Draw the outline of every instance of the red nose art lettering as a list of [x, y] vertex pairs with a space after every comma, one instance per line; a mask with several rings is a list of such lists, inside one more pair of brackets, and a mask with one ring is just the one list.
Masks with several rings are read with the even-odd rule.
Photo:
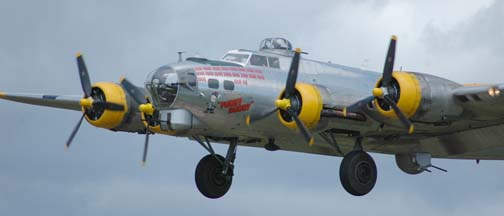
[[248, 104], [243, 104], [243, 98], [236, 98], [238, 99], [234, 99], [226, 101], [219, 102], [220, 107], [226, 109], [228, 109], [228, 113], [233, 113], [244, 112], [250, 110], [250, 108], [253, 102], [247, 103]]
[[248, 80], [262, 81], [268, 79], [264, 75], [262, 71], [258, 69], [252, 68], [231, 67], [223, 66], [218, 67], [218, 66], [211, 67], [205, 66], [200, 66], [196, 67], [193, 67], [198, 77], [198, 82], [205, 82], [211, 78], [215, 79], [216, 78], [221, 78], [231, 80], [233, 80], [236, 85], [248, 85]]

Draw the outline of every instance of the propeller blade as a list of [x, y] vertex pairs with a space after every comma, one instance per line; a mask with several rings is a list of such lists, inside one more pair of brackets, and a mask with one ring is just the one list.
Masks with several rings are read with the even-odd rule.
[[76, 57], [78, 69], [79, 71], [79, 76], [81, 83], [81, 84], [85, 97], [86, 98], [90, 96], [92, 91], [92, 88], [89, 75], [82, 55], [80, 54], [82, 53], [77, 53]]
[[102, 107], [108, 110], [117, 111], [124, 111], [125, 109], [124, 105], [109, 102], [99, 101], [93, 101], [93, 104], [91, 105], [98, 107]]
[[384, 98], [384, 99], [390, 106], [394, 111], [398, 117], [401, 121], [404, 126], [408, 129], [408, 133], [411, 134], [414, 132], [414, 127], [412, 123], [410, 121], [404, 114], [400, 109], [395, 102], [389, 95], [385, 95]]
[[146, 129], [146, 134], [144, 148], [143, 156], [142, 161], [142, 166], [145, 166], [147, 157], [148, 146], [149, 140], [150, 131], [147, 126]]
[[85, 116], [85, 113], [83, 113], [82, 117], [80, 119], [77, 124], [74, 128], [70, 136], [67, 141], [65, 146], [65, 150], [68, 150], [69, 146], [70, 148], [71, 143], [73, 140], [80, 127]]
[[300, 130], [301, 133], [310, 146], [312, 146], [314, 143], [314, 139], [310, 132], [309, 131], [303, 123], [298, 117], [294, 111], [290, 108], [289, 108], [285, 111], [287, 111], [289, 115], [293, 118], [296, 123], [296, 124]]
[[390, 85], [392, 81], [392, 74], [394, 66], [395, 56], [397, 37], [393, 35], [390, 42], [387, 55], [383, 72], [382, 86], [385, 87], [391, 86]]
[[142, 104], [147, 103], [147, 101], [144, 94], [143, 94], [141, 89], [140, 89], [125, 78], [122, 78], [121, 80], [121, 84], [124, 88], [133, 98], [138, 104]]
[[301, 51], [298, 47], [295, 51], [291, 64], [288, 75], [285, 89], [284, 98], [290, 98], [291, 95], [294, 94], [295, 90], [295, 85], [297, 80]]
[[278, 112], [278, 108], [276, 108], [271, 111], [267, 112], [266, 113], [259, 116], [253, 117], [249, 115], [246, 118], [246, 122], [247, 126], [255, 122], [263, 119], [266, 118], [272, 114], [274, 114], [277, 110]]

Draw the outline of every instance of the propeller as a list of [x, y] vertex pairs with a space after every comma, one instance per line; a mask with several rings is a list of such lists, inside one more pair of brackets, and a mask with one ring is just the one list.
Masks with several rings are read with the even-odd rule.
[[394, 85], [394, 80], [392, 76], [395, 58], [395, 54], [397, 41], [397, 37], [393, 35], [390, 42], [384, 67], [381, 83], [381, 87], [374, 88], [372, 91], [373, 96], [368, 97], [344, 109], [344, 113], [350, 112], [354, 112], [359, 110], [365, 105], [376, 99], [381, 106], [384, 107], [388, 106], [394, 111], [401, 122], [411, 135], [414, 131], [414, 126], [411, 122], [406, 116], [400, 109], [397, 104], [397, 102], [399, 99], [399, 94], [397, 89]]
[[314, 144], [314, 139], [312, 135], [304, 124], [299, 118], [298, 115], [301, 110], [301, 107], [299, 95], [296, 92], [295, 86], [297, 81], [300, 58], [301, 54], [303, 53], [299, 47], [295, 51], [288, 74], [286, 85], [283, 95], [279, 99], [275, 101], [275, 108], [273, 110], [265, 112], [265, 113], [259, 116], [252, 116], [248, 115], [245, 120], [246, 124], [249, 125], [258, 120], [263, 119], [276, 112], [280, 111], [282, 116], [287, 119], [293, 119], [300, 130], [300, 132], [303, 136], [310, 146]]
[[294, 120], [300, 131], [303, 136], [310, 146], [313, 145], [314, 141], [313, 135], [312, 135], [304, 124], [299, 118], [298, 115], [301, 110], [301, 106], [300, 97], [296, 92], [295, 86], [297, 81], [298, 73], [300, 58], [302, 52], [300, 48], [296, 48], [291, 64], [288, 75], [284, 92], [280, 98], [275, 101], [275, 105], [280, 112], [281, 115], [286, 119], [290, 119]]
[[83, 120], [86, 115], [91, 118], [99, 118], [99, 113], [103, 113], [105, 110], [118, 111], [122, 111], [126, 108], [123, 105], [114, 103], [107, 102], [102, 92], [92, 88], [92, 87], [88, 71], [83, 57], [81, 53], [77, 53], [76, 58], [81, 86], [84, 93], [84, 97], [80, 101], [80, 105], [83, 107], [84, 111], [82, 116], [73, 130], [65, 145], [65, 148], [67, 151], [71, 144], [81, 125]]
[[[121, 78], [121, 84], [124, 88], [132, 97], [135, 102], [139, 104], [139, 109], [141, 112], [151, 116], [155, 113], [155, 109], [151, 103], [150, 103], [142, 92], [142, 90], [137, 87], [128, 80], [125, 77]], [[146, 162], [148, 149], [149, 139], [149, 135], [152, 133], [150, 129], [151, 121], [152, 118], [146, 116], [145, 120], [147, 121], [146, 127], [145, 130], [146, 135], [144, 144], [144, 148], [142, 160], [142, 166], [145, 166]]]

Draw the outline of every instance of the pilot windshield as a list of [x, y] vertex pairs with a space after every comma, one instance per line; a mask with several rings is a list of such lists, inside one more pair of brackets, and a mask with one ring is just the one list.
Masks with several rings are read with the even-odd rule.
[[237, 62], [242, 64], [246, 64], [248, 60], [249, 56], [249, 54], [244, 54], [228, 53], [221, 59], [228, 61]]
[[256, 55], [252, 55], [251, 59], [250, 60], [250, 64], [256, 66], [266, 67], [268, 66], [267, 62], [267, 58], [264, 56]]

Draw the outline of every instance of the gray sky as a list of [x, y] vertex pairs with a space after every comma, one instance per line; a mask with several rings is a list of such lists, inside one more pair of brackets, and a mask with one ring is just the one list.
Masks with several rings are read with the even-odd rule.
[[[261, 38], [281, 35], [310, 53], [309, 57], [359, 67], [367, 60], [367, 68], [378, 71], [382, 69], [390, 34], [398, 34], [397, 67], [437, 75], [463, 83], [491, 83], [504, 81], [501, 71], [504, 66], [504, 2], [488, 0], [474, 1], [396, 1], [392, 0], [326, 1], [243, 1], [81, 1], [55, 0], [51, 1], [3, 0], [0, 5], [0, 90], [10, 92], [81, 94], [74, 57], [77, 50], [84, 53], [93, 81], [116, 81], [124, 74], [137, 84], [142, 84], [147, 73], [160, 65], [175, 61], [179, 50], [217, 59], [228, 50], [239, 48], [257, 49]], [[449, 170], [447, 174], [437, 172], [415, 176], [404, 175], [396, 166], [392, 156], [373, 154], [378, 166], [379, 177], [375, 189], [366, 197], [354, 197], [346, 193], [338, 181], [340, 158], [284, 152], [268, 152], [262, 149], [239, 148], [233, 187], [223, 199], [209, 200], [200, 195], [194, 184], [194, 170], [197, 163], [206, 153], [199, 145], [184, 139], [156, 135], [152, 137], [147, 168], [140, 167], [144, 136], [115, 133], [84, 124], [68, 153], [63, 150], [64, 143], [79, 117], [79, 113], [0, 101], [0, 215], [136, 215], [141, 214], [186, 215], [216, 214], [227, 215], [267, 215], [346, 214], [375, 215], [379, 214], [440, 215], [489, 215], [504, 211], [503, 162], [485, 161], [478, 165], [473, 161], [434, 160], [434, 164]], [[218, 151], [225, 151], [224, 146], [217, 146]]]

